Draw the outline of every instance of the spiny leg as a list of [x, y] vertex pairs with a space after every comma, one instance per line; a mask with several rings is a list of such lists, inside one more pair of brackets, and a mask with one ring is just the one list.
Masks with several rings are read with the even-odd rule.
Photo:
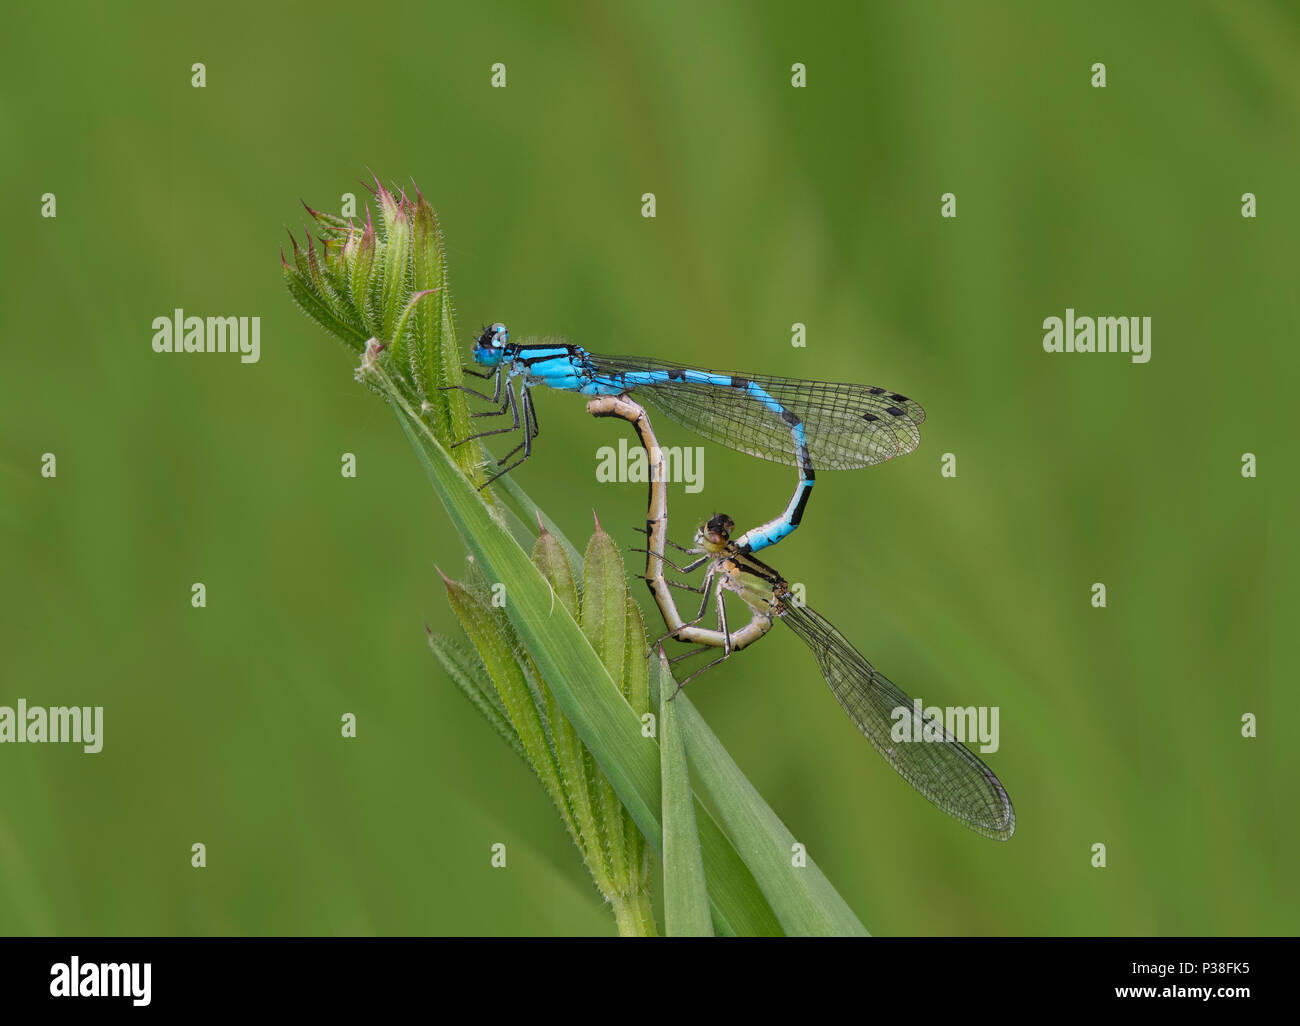
[[[664, 538], [665, 543], [677, 550], [689, 554], [695, 554], [697, 550], [682, 546], [668, 538]], [[640, 533], [649, 535], [650, 532], [648, 528], [642, 526], [638, 526], [633, 529]], [[635, 551], [646, 551], [644, 550], [632, 550]]]
[[[723, 582], [718, 580], [718, 628], [723, 636], [723, 654], [710, 663], [706, 663], [691, 675], [677, 684], [677, 691], [672, 693], [672, 697], [676, 698], [678, 692], [698, 676], [727, 659], [731, 658], [733, 651], [731, 640], [731, 632], [727, 628], [727, 603], [723, 602]], [[708, 601], [706, 596], [705, 600], [706, 606]]]
[[678, 683], [672, 697], [674, 698], [686, 685], [709, 669], [723, 662], [730, 657], [731, 653], [726, 651], [726, 653], [697, 670], [686, 678]]
[[707, 554], [697, 559], [683, 568], [676, 565], [661, 553], [655, 552], [645, 548], [635, 547], [630, 547], [628, 551], [644, 553], [654, 556], [671, 569], [680, 573], [687, 574], [695, 571], [708, 562], [711, 557]]
[[539, 430], [535, 410], [535, 406], [531, 398], [531, 393], [525, 388], [522, 394], [523, 416], [523, 421], [525, 432], [524, 439], [510, 451], [498, 459], [498, 465], [502, 465], [512, 456], [539, 434]]
[[540, 432], [538, 421], [536, 416], [535, 407], [531, 399], [531, 392], [526, 391], [524, 397], [525, 427], [531, 422], [531, 434], [534, 439], [539, 436]]
[[[710, 588], [715, 578], [715, 569], [711, 567], [703, 581], [701, 588], [703, 599], [697, 616], [690, 624], [698, 623], [706, 615], [710, 598]], [[719, 627], [724, 636], [726, 650], [730, 652], [730, 640], [726, 630], [725, 609], [721, 587], [722, 582], [719, 580], [716, 597], [719, 620]]]
[[505, 389], [509, 410], [512, 415], [513, 425], [506, 427], [472, 434], [452, 445], [452, 450], [472, 440], [501, 433], [507, 433], [518, 430], [520, 426], [520, 419], [512, 385], [506, 384]]
[[716, 646], [712, 646], [702, 643], [698, 643], [689, 651], [667, 659], [667, 662], [671, 665], [683, 660], [716, 650]]
[[694, 619], [684, 622], [676, 628], [668, 632], [655, 641], [650, 647], [650, 651], [654, 651], [662, 642], [670, 639], [675, 640], [683, 640], [676, 637], [677, 632], [683, 628], [697, 625], [706, 616], [710, 593], [710, 587], [713, 581], [714, 571], [710, 569], [699, 590], [704, 596], [699, 615]]
[[[459, 390], [494, 404], [502, 402], [502, 375], [499, 370], [494, 372], [482, 374], [463, 368], [467, 372], [481, 378], [495, 378], [494, 394], [490, 396], [462, 385], [439, 386], [439, 391], [454, 390]], [[474, 416], [493, 415], [494, 411], [488, 411], [484, 413], [470, 414]], [[504, 405], [499, 412], [503, 414], [505, 410]]]
[[[525, 462], [532, 455], [532, 442], [533, 434], [525, 429], [523, 445], [524, 452], [521, 458], [510, 465], [505, 467], [494, 474], [479, 486], [479, 491], [497, 479]], [[531, 406], [531, 400], [529, 392], [525, 389], [523, 396], [523, 402], [525, 410], [525, 417], [528, 416]]]

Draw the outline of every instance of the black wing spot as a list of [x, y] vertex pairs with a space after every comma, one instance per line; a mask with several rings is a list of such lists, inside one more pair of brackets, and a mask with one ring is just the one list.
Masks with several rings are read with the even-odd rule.
[[895, 393], [890, 395], [891, 399], [898, 402], [905, 402], [909, 401], [907, 396]]
[[894, 416], [904, 416], [906, 411], [896, 407], [887, 407], [886, 412]]
[[875, 395], [879, 395], [884, 394], [886, 390], [884, 388], [876, 387], [870, 387], [868, 390], [870, 394]]
[[874, 422], [878, 420], [878, 417], [870, 413], [862, 414], [863, 419], [869, 422]]

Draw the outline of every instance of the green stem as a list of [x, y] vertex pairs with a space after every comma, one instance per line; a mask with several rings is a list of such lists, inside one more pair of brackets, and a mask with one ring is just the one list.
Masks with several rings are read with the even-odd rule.
[[657, 928], [648, 889], [640, 889], [630, 894], [611, 896], [610, 900], [613, 907], [620, 936], [652, 937], [657, 936]]

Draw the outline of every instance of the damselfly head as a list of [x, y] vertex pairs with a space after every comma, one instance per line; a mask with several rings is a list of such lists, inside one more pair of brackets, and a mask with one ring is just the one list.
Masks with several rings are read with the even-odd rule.
[[486, 327], [476, 342], [472, 354], [475, 363], [485, 366], [496, 366], [502, 359], [505, 347], [509, 338], [508, 331], [505, 325], [501, 323], [495, 323]]
[[697, 544], [709, 551], [716, 551], [725, 547], [729, 542], [731, 532], [734, 528], [734, 521], [727, 514], [716, 514], [697, 530], [696, 537]]

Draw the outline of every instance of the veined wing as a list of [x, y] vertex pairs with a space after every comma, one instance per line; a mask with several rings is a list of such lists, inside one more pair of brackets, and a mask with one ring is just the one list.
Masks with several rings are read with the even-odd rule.
[[878, 464], [915, 449], [920, 440], [918, 426], [926, 417], [919, 403], [882, 387], [713, 371], [636, 357], [589, 356], [590, 370], [601, 382], [635, 390], [673, 420], [711, 440], [750, 455], [797, 467], [802, 457], [792, 431], [793, 423], [781, 413], [786, 410], [802, 423], [805, 444], [814, 468], [853, 469]]
[[897, 720], [896, 709], [902, 708], [910, 719], [915, 714], [912, 699], [879, 672], [831, 625], [812, 609], [790, 605], [781, 617], [812, 650], [834, 696], [870, 743], [915, 789], [942, 810], [987, 837], [1006, 841], [1015, 831], [1015, 814], [1010, 798], [994, 773], [975, 755], [948, 733], [941, 722], [936, 725], [943, 740], [919, 740], [921, 721], [915, 718], [911, 725], [912, 741], [894, 741], [890, 732]]

